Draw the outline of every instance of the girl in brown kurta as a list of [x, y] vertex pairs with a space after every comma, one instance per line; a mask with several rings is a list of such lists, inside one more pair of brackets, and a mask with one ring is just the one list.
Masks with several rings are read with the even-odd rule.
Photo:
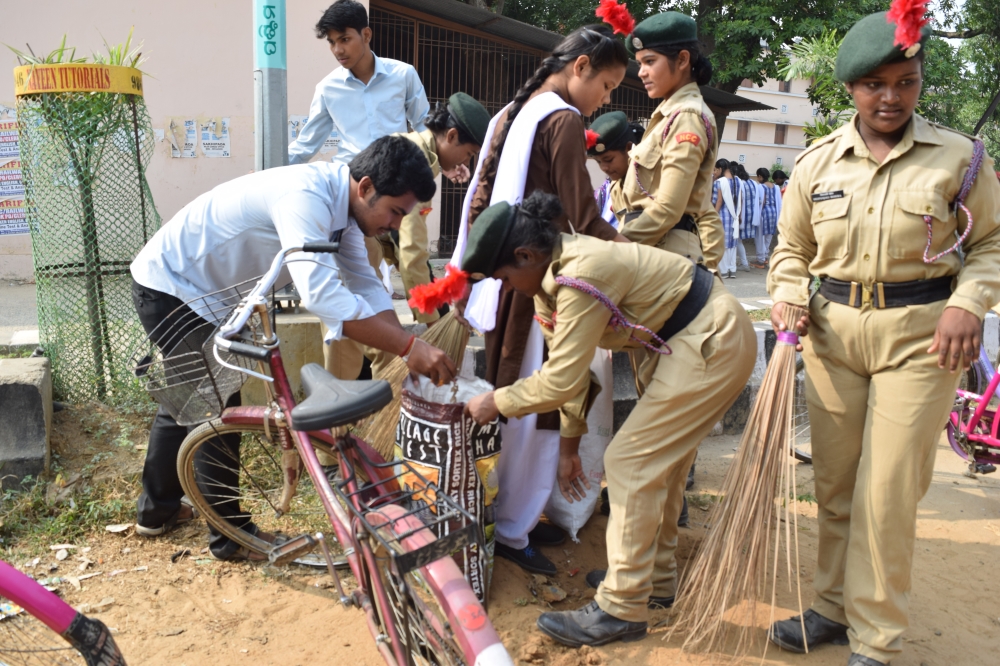
[[[556, 221], [561, 231], [582, 233], [606, 240], [628, 241], [599, 215], [586, 162], [587, 143], [582, 115], [589, 115], [610, 101], [610, 93], [625, 76], [628, 54], [621, 41], [604, 25], [581, 28], [567, 36], [516, 94], [513, 102], [498, 116], [488, 152], [477, 175], [478, 181], [468, 210], [470, 224], [492, 201], [503, 151], [525, 149], [523, 132], [510, 133], [511, 125], [526, 106], [533, 103], [522, 122], [544, 102], [538, 98], [546, 94], [559, 96], [544, 101], [560, 109], [539, 117], [523, 178], [523, 198], [538, 190], [557, 195], [565, 211]], [[555, 566], [537, 551], [537, 545], [556, 545], [564, 536], [559, 532], [536, 525], [555, 481], [558, 452], [549, 445], [530, 447], [527, 436], [517, 435], [512, 442], [505, 439], [501, 460], [496, 530], [497, 554], [533, 572], [555, 574]], [[533, 323], [534, 305], [531, 299], [511, 291], [501, 293], [495, 327], [486, 333], [487, 379], [498, 388], [513, 384], [519, 378]], [[558, 442], [559, 412], [540, 415], [528, 429], [550, 431]], [[538, 475], [535, 480], [525, 484], [527, 467]], [[512, 177], [509, 170], [501, 179]]]

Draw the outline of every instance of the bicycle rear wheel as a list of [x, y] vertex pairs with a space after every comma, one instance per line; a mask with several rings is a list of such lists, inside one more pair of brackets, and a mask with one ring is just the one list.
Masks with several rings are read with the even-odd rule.
[[[330, 532], [330, 522], [312, 480], [301, 466], [295, 495], [289, 499], [288, 511], [282, 510], [282, 496], [285, 486], [279, 428], [271, 428], [269, 440], [263, 425], [227, 424], [218, 419], [204, 424], [192, 431], [185, 440], [178, 455], [178, 475], [188, 497], [210, 525], [229, 538], [254, 552], [266, 555], [275, 544], [258, 536], [261, 532], [288, 538]], [[329, 445], [312, 437], [312, 444], [317, 451], [333, 455]]]
[[808, 409], [805, 392], [806, 376], [804, 362], [800, 357], [796, 362], [795, 371], [795, 385], [793, 403], [794, 436], [792, 453], [795, 459], [807, 464], [812, 464], [811, 439], [811, 430]]
[[[377, 570], [370, 575], [377, 576], [389, 599], [389, 609], [380, 604], [377, 609], [384, 628], [391, 621], [406, 644], [406, 651], [415, 663], [442, 666], [478, 665], [513, 666], [513, 661], [503, 646], [484, 609], [453, 559], [444, 552], [442, 558], [407, 572], [398, 572], [394, 559], [375, 538], [369, 540], [375, 556]], [[376, 529], [387, 533], [385, 540], [393, 545], [399, 554], [415, 551], [436, 540], [433, 534], [415, 515], [410, 515], [400, 506], [390, 503], [366, 514], [366, 521]]]
[[78, 613], [56, 596], [6, 563], [0, 561], [0, 663], [9, 666], [125, 666], [125, 662], [107, 627], [101, 622]]

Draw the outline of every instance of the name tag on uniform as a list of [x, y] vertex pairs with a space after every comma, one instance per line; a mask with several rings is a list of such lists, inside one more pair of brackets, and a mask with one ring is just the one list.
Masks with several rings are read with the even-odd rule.
[[811, 198], [813, 202], [819, 202], [842, 198], [845, 196], [843, 190], [834, 191], [817, 193], [812, 194]]

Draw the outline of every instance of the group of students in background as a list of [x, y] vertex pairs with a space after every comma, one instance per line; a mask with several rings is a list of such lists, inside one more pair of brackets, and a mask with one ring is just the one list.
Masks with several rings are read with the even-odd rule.
[[[723, 278], [734, 279], [739, 268], [748, 271], [752, 268], [767, 269], [772, 239], [777, 232], [777, 224], [781, 208], [782, 187], [788, 179], [783, 171], [777, 170], [773, 174], [766, 168], [758, 168], [753, 178], [741, 163], [720, 158], [716, 163], [714, 173], [716, 179], [713, 188], [712, 200], [724, 225], [726, 249], [718, 269]], [[752, 262], [748, 261], [744, 240], [755, 240], [756, 260]]]

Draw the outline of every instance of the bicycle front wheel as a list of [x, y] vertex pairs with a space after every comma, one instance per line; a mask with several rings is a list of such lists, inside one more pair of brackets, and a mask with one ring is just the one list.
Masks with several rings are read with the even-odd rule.
[[0, 663], [9, 666], [125, 666], [125, 662], [107, 627], [98, 620], [89, 618], [77, 612], [56, 596], [25, 575], [0, 560]]
[[[405, 643], [406, 652], [411, 656], [413, 663], [446, 666], [478, 665], [513, 666], [513, 662], [500, 640], [487, 615], [453, 558], [446, 553], [442, 558], [407, 572], [399, 571], [393, 558], [375, 539], [370, 539], [378, 571], [372, 573], [374, 585], [382, 586], [387, 595], [389, 608], [377, 604], [384, 631], [387, 624], [392, 623]], [[436, 539], [414, 514], [393, 503], [367, 513], [365, 520], [385, 535], [385, 540], [397, 548], [397, 555], [418, 550]]]
[[[292, 497], [282, 498], [286, 488], [279, 427], [271, 428], [269, 439], [263, 425], [227, 424], [217, 419], [199, 426], [185, 439], [178, 456], [178, 474], [186, 494], [210, 525], [230, 539], [254, 552], [266, 555], [274, 545], [271, 540], [274, 536], [292, 538], [305, 534], [326, 533], [330, 531], [330, 522], [314, 484], [303, 468], [299, 466], [298, 484]], [[334, 455], [328, 443], [310, 438], [316, 451]]]

